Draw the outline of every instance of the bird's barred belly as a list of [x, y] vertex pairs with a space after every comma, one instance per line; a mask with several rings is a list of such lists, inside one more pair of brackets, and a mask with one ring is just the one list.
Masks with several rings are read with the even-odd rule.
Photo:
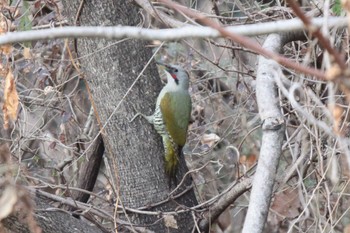
[[[167, 133], [166, 127], [163, 120], [161, 111], [159, 107], [157, 107], [153, 116], [153, 123], [155, 130], [156, 128], [157, 133], [161, 135], [162, 136], [163, 144], [165, 152], [165, 155], [170, 154], [170, 151], [174, 151], [178, 156], [178, 146], [174, 141], [168, 132]], [[170, 144], [166, 142], [170, 140]]]
[[157, 107], [155, 111], [153, 121], [154, 127], [158, 133], [162, 136], [169, 136], [167, 132], [166, 133], [165, 125], [163, 121], [162, 115], [159, 107]]
[[163, 137], [163, 141], [164, 140], [164, 136], [168, 139], [169, 139], [174, 149], [178, 147], [174, 141], [171, 136], [166, 129], [166, 127], [163, 120], [162, 114], [160, 108], [161, 107], [157, 107], [155, 111], [153, 121], [154, 127], [158, 133], [159, 134]]

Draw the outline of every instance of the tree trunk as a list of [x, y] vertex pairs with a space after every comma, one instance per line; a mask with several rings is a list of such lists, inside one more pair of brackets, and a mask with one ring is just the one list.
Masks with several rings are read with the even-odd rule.
[[[168, 179], [164, 172], [164, 153], [161, 139], [151, 125], [141, 118], [129, 123], [135, 113], [135, 109], [149, 115], [153, 112], [157, 96], [161, 89], [161, 84], [155, 63], [152, 61], [141, 77], [128, 93], [128, 91], [153, 54], [146, 41], [131, 40], [113, 41], [98, 39], [78, 39], [77, 47], [85, 77], [88, 82], [100, 126], [105, 126], [102, 133], [109, 165], [111, 169], [116, 192], [122, 205], [126, 207], [135, 208], [146, 206], [153, 206], [153, 204], [167, 199], [169, 194]], [[121, 0], [89, 0], [83, 1], [83, 6], [77, 15], [79, 2], [64, 0], [64, 4], [68, 18], [72, 20], [79, 14], [78, 22], [70, 21], [74, 24], [78, 23], [83, 26], [94, 25], [110, 26], [119, 24], [134, 26], [138, 25], [141, 18], [137, 13], [139, 9], [129, 1]], [[191, 232], [194, 225], [190, 211], [174, 216], [177, 223], [177, 228], [167, 228], [163, 221], [158, 221], [164, 216], [160, 215], [139, 215], [127, 213], [132, 224], [147, 225], [147, 228], [156, 232]], [[151, 210], [160, 211], [173, 211], [180, 206], [186, 206], [190, 207], [196, 204], [195, 193], [191, 190], [175, 200], [166, 202], [161, 205], [154, 206]], [[187, 170], [184, 158], [180, 158], [179, 181]], [[191, 185], [191, 179], [187, 178], [179, 192], [183, 191], [186, 187]]]
[[[61, 211], [51, 211], [55, 207], [49, 204], [51, 200], [49, 200], [39, 195], [31, 196], [34, 200], [36, 209], [40, 209], [42, 210], [35, 213], [35, 220], [43, 233], [64, 233], [69, 232], [76, 233], [74, 232], [95, 233], [104, 233], [95, 226], [92, 226], [85, 221], [83, 221], [72, 216], [68, 213]], [[2, 220], [0, 227], [0, 232], [23, 233], [33, 233], [27, 225], [33, 224], [26, 214], [28, 210], [28, 206], [22, 204], [22, 209]]]

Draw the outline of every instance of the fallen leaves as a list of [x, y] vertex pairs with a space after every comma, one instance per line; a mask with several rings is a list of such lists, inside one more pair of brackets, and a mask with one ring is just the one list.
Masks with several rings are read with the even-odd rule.
[[17, 191], [16, 188], [14, 186], [8, 185], [3, 192], [1, 197], [0, 198], [0, 207], [1, 205], [0, 212], [0, 221], [5, 218], [9, 215], [11, 214], [18, 199], [17, 194], [16, 195]]
[[9, 125], [10, 120], [15, 120], [17, 116], [17, 113], [19, 101], [18, 93], [17, 93], [14, 79], [12, 71], [9, 69], [5, 80], [4, 93], [4, 103], [2, 108], [4, 116], [4, 128], [7, 129]]
[[165, 226], [170, 228], [177, 229], [178, 229], [177, 221], [176, 220], [174, 216], [172, 215], [164, 215], [164, 218]]
[[298, 190], [296, 189], [289, 188], [287, 189], [282, 191], [276, 194], [272, 203], [271, 208], [273, 210], [269, 216], [269, 220], [272, 225], [278, 225], [285, 219], [293, 219], [297, 217], [300, 213], [300, 210], [302, 207], [298, 194]]

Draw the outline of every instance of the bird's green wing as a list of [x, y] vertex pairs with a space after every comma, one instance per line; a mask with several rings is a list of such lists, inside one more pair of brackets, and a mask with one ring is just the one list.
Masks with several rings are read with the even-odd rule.
[[166, 128], [170, 135], [173, 139], [176, 144], [180, 146], [184, 146], [185, 142], [186, 142], [187, 130], [190, 119], [191, 109], [192, 108], [190, 95], [186, 92], [166, 92], [160, 102], [160, 109], [162, 113], [164, 123]]

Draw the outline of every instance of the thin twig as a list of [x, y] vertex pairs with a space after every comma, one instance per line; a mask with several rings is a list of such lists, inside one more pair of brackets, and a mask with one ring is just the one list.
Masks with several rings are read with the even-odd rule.
[[345, 70], [348, 67], [346, 66], [344, 56], [337, 52], [332, 46], [329, 40], [326, 39], [323, 35], [320, 29], [312, 25], [312, 23], [308, 16], [306, 16], [298, 4], [297, 1], [293, 0], [287, 0], [287, 1], [289, 5], [293, 10], [296, 15], [300, 18], [310, 33], [314, 35], [318, 40], [322, 47], [327, 50], [328, 53], [332, 55], [334, 59], [341, 69]]
[[162, 2], [172, 8], [180, 12], [182, 12], [190, 16], [199, 21], [203, 24], [211, 27], [215, 29], [220, 32], [221, 36], [226, 37], [257, 53], [266, 57], [274, 60], [280, 64], [299, 72], [302, 73], [311, 75], [323, 80], [325, 76], [324, 72], [322, 72], [316, 69], [302, 65], [291, 60], [285, 57], [271, 51], [265, 49], [251, 39], [246, 37], [241, 36], [226, 29], [217, 23], [214, 22], [200, 14], [197, 13], [183, 6], [173, 2], [166, 0], [159, 0]]

